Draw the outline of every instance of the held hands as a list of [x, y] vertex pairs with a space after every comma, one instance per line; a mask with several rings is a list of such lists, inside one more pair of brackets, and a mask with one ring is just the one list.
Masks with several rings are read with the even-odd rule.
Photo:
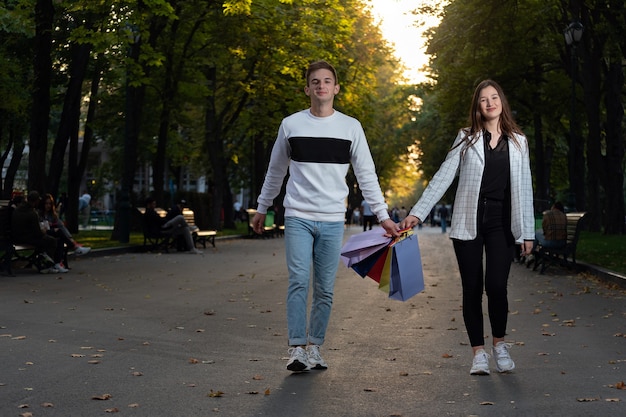
[[423, 222], [418, 218], [412, 215], [408, 215], [406, 218], [399, 223], [399, 228], [400, 230], [405, 229], [412, 228], [421, 223]]
[[521, 256], [527, 256], [531, 254], [533, 249], [533, 241], [529, 240], [525, 240], [523, 244], [521, 246]]
[[257, 212], [254, 216], [252, 222], [253, 230], [258, 234], [263, 234], [264, 230], [264, 226], [265, 222], [266, 214], [262, 214]]
[[390, 237], [396, 237], [400, 236], [398, 225], [390, 219], [386, 219], [385, 221], [381, 222], [381, 226], [386, 230], [385, 236]]

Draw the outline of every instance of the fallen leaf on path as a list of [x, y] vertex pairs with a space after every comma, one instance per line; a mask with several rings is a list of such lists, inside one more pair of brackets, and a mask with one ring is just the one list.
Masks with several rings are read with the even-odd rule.
[[139, 404], [137, 403], [131, 403], [133, 404], [129, 404], [128, 407], [131, 408], [138, 408], [139, 406]]
[[442, 358], [453, 358], [454, 356], [447, 353], [444, 353], [442, 356]]
[[367, 392], [377, 392], [377, 389], [375, 388], [365, 388], [364, 391]]
[[40, 405], [45, 408], [50, 408], [54, 407], [54, 404], [49, 402], [45, 402]]
[[484, 401], [478, 404], [482, 405], [493, 405], [496, 403], [489, 401]]
[[271, 391], [270, 392], [270, 388], [268, 388], [264, 391], [264, 395], [270, 395]]
[[598, 401], [598, 398], [577, 398], [577, 401], [580, 402], [589, 402]]
[[110, 394], [106, 393], [98, 396], [93, 396], [92, 399], [95, 400], [108, 400], [113, 396]]
[[620, 399], [618, 398], [606, 398], [605, 401], [610, 402], [620, 402]]
[[210, 392], [206, 395], [209, 397], [222, 397], [224, 394], [224, 392], [220, 391], [216, 391], [210, 390]]
[[118, 408], [114, 407], [112, 408], [108, 408], [104, 410], [106, 414], [107, 413], [116, 413], [120, 411]]

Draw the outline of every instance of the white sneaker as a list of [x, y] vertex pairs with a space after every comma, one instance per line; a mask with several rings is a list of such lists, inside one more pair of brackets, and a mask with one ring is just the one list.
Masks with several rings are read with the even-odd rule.
[[515, 367], [515, 365], [509, 354], [508, 349], [512, 346], [505, 342], [501, 341], [496, 344], [492, 349], [492, 353], [496, 363], [496, 368], [498, 372], [507, 372], [512, 371]]
[[204, 252], [195, 248], [193, 248], [187, 253], [193, 254], [204, 255]]
[[327, 369], [328, 367], [326, 363], [323, 359], [320, 354], [318, 345], [308, 345], [306, 348], [308, 359], [309, 367], [312, 369]]
[[307, 352], [301, 347], [293, 347], [288, 350], [290, 358], [287, 364], [287, 369], [293, 372], [301, 372], [310, 370]]
[[484, 349], [479, 349], [475, 354], [473, 360], [472, 367], [470, 371], [470, 375], [490, 375], [489, 364], [489, 356]]
[[66, 273], [70, 270], [65, 268], [59, 263], [58, 263], [49, 269], [53, 272], [50, 273]]
[[91, 248], [89, 247], [78, 246], [74, 249], [74, 253], [77, 255], [84, 255], [90, 252]]

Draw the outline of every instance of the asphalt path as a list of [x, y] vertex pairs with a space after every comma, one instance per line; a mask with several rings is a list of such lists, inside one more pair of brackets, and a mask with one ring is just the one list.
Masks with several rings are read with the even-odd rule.
[[[276, 416], [319, 416], [372, 417], [397, 416], [626, 416], [626, 292], [587, 275], [552, 267], [543, 276], [518, 264], [512, 265], [509, 288], [510, 313], [507, 340], [514, 345], [510, 352], [518, 367], [510, 374], [497, 374], [492, 363], [491, 376], [470, 376], [471, 352], [462, 320], [459, 276], [449, 238], [437, 228], [418, 229], [426, 286], [425, 291], [405, 302], [389, 300], [370, 278], [363, 279], [341, 264], [339, 270], [332, 316], [322, 353], [330, 369], [293, 375], [286, 370], [287, 338], [285, 307], [287, 280], [283, 238], [218, 240], [216, 249], [205, 249], [205, 255], [133, 253], [72, 259], [70, 273], [48, 276], [18, 269], [15, 277], [0, 277], [0, 416], [116, 416]], [[346, 231], [346, 237], [361, 230], [354, 227]], [[487, 344], [491, 339], [486, 325]]]

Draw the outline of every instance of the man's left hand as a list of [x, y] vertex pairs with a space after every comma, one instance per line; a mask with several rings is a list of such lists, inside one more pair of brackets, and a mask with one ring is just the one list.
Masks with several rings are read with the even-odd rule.
[[381, 226], [385, 229], [386, 232], [385, 236], [392, 237], [396, 237], [400, 236], [400, 235], [398, 231], [398, 225], [390, 219], [386, 219], [385, 221], [381, 222]]

